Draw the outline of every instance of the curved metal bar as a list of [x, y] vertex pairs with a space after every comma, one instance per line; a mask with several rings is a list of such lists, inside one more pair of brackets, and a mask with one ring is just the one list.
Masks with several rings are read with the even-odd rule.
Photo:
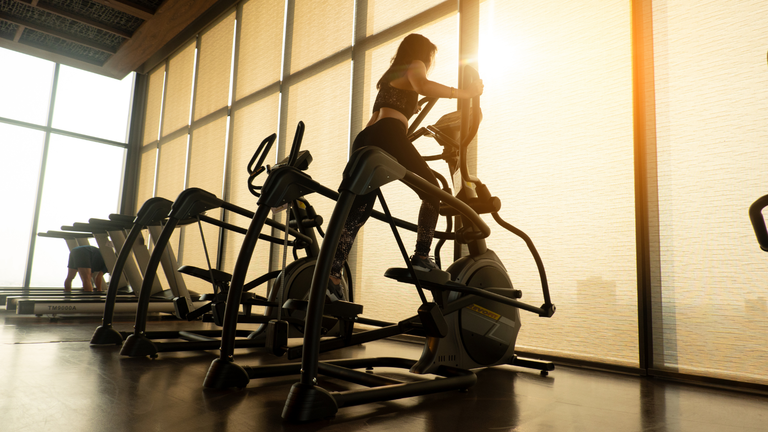
[[220, 359], [226, 361], [232, 361], [234, 353], [237, 325], [237, 321], [243, 289], [248, 268], [252, 258], [254, 250], [265, 221], [272, 208], [265, 206], [259, 206], [245, 235], [234, 269], [227, 298], [222, 330]]
[[305, 322], [305, 329], [303, 343], [304, 348], [302, 357], [301, 384], [313, 386], [318, 369], [321, 324], [324, 305], [324, 299], [332, 264], [342, 231], [356, 195], [346, 190], [342, 190], [330, 219], [315, 267], [310, 289], [309, 300]]
[[287, 164], [292, 167], [296, 162], [300, 150], [304, 132], [305, 126], [303, 121], [299, 121], [294, 137], [294, 140], [290, 150], [289, 156]]
[[754, 202], [749, 209], [749, 216], [759, 244], [762, 250], [768, 252], [768, 229], [767, 231], [765, 220], [761, 211], [768, 205], [768, 195], [765, 195]]
[[466, 231], [456, 233], [456, 239], [457, 241], [466, 243], [470, 241], [488, 237], [491, 231], [489, 227], [475, 211], [468, 205], [459, 199], [437, 187], [410, 171], [406, 171], [405, 175], [401, 181], [418, 190], [436, 196], [443, 202], [456, 210], [470, 222], [473, 224], [477, 231]]
[[[124, 267], [132, 252], [133, 247], [141, 232], [146, 226], [158, 223], [164, 219], [169, 213], [173, 203], [165, 198], [155, 197], [149, 199], [142, 205], [133, 221], [133, 225], [118, 255], [112, 274], [121, 274]], [[107, 342], [119, 344], [118, 337], [122, 342], [122, 337], [119, 332], [115, 332], [112, 328], [116, 300], [118, 292], [120, 278], [112, 277], [108, 286], [102, 323], [96, 330], [91, 340], [92, 344], [101, 344]], [[142, 286], [147, 285], [150, 292], [153, 283], [146, 283], [146, 277], [142, 282]], [[140, 295], [139, 287], [133, 287], [136, 295]]]
[[[112, 329], [114, 315], [115, 305], [119, 288], [120, 277], [111, 277], [107, 290], [104, 311], [102, 321], [102, 325], [97, 328], [91, 340], [91, 344], [103, 344], [105, 339], [117, 344], [122, 343], [122, 335]], [[132, 252], [133, 245], [140, 234], [143, 227], [138, 224], [134, 224], [129, 233], [118, 255], [112, 274], [120, 274]], [[111, 337], [104, 336], [104, 333], [112, 333]]]
[[431, 97], [426, 97], [419, 100], [419, 105], [426, 103], [426, 107], [422, 108], [415, 120], [411, 124], [408, 129], [407, 134], [409, 137], [416, 131], [418, 127], [437, 102], [439, 98]]
[[493, 212], [492, 215], [494, 219], [498, 224], [524, 240], [534, 258], [540, 277], [544, 299], [546, 304], [551, 304], [551, 302], [546, 272], [542, 260], [530, 237], [521, 230], [508, 223], [501, 218], [497, 212]]
[[[480, 97], [479, 95], [471, 99], [472, 111], [471, 109], [472, 119], [472, 125], [469, 124], [470, 108], [469, 110], [470, 100], [462, 100], [461, 118], [460, 161], [459, 166], [463, 180], [470, 180], [467, 165], [467, 149], [469, 144], [476, 134], [478, 130], [481, 119], [480, 106]], [[471, 83], [479, 78], [478, 72], [470, 66], [465, 66], [463, 72], [463, 83], [462, 87], [465, 88]]]
[[143, 335], [146, 329], [148, 310], [152, 288], [154, 281], [157, 276], [157, 270], [164, 253], [175, 228], [178, 224], [179, 220], [174, 218], [169, 218], [160, 235], [156, 242], [145, 271], [144, 277], [139, 295], [136, 311], [136, 316], [134, 336]]

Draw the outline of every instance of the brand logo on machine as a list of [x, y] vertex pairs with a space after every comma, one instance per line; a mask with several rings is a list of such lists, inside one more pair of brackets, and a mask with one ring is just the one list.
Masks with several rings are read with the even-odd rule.
[[70, 306], [63, 305], [61, 306], [58, 305], [54, 306], [48, 306], [48, 310], [51, 311], [77, 311], [76, 306], [68, 305]]
[[471, 305], [466, 307], [466, 308], [480, 314], [492, 319], [492, 320], [497, 321], [501, 316], [501, 315], [479, 306], [475, 304]]

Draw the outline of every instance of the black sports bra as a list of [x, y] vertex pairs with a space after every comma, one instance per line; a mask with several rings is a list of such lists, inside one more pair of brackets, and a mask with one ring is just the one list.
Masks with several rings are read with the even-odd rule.
[[379, 111], [381, 107], [391, 108], [396, 110], [404, 115], [409, 120], [415, 112], [418, 101], [418, 93], [411, 90], [404, 90], [393, 87], [388, 83], [384, 83], [380, 88], [374, 103], [373, 112]]

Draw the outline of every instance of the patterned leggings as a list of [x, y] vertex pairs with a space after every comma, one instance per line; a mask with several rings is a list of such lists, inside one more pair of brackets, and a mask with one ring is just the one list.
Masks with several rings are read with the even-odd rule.
[[[418, 175], [438, 187], [439, 185], [433, 173], [411, 142], [407, 140], [405, 126], [400, 120], [392, 118], [384, 118], [359, 133], [353, 144], [353, 151], [365, 146], [376, 146], [381, 148], [393, 157], [408, 170]], [[359, 229], [363, 226], [372, 213], [376, 197], [375, 192], [356, 197], [347, 219], [339, 242], [331, 269], [331, 275], [340, 279], [342, 266], [349, 254]], [[425, 255], [429, 253], [439, 214], [439, 206], [440, 202], [438, 198], [416, 190], [422, 200], [418, 218], [417, 240], [415, 250], [416, 254]]]

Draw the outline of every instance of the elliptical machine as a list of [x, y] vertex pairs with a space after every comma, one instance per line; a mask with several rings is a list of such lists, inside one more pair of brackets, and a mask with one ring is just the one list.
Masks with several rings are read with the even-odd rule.
[[[266, 324], [284, 314], [288, 325], [285, 330], [293, 337], [300, 337], [304, 325], [302, 311], [287, 310], [280, 306], [288, 299], [302, 299], [306, 297], [315, 259], [319, 250], [314, 229], [321, 233], [322, 217], [318, 216], [307, 200], [295, 203], [288, 211], [287, 226], [268, 218], [265, 223], [285, 234], [285, 240], [259, 233], [258, 237], [273, 243], [282, 243], [286, 250], [291, 245], [296, 260], [282, 270], [269, 272], [245, 285], [239, 296], [244, 312], [237, 315], [236, 322], [264, 324], [254, 331], [240, 330], [236, 332], [239, 338], [234, 342], [236, 348], [256, 348], [265, 346]], [[126, 337], [121, 353], [126, 356], [155, 358], [159, 352], [205, 350], [220, 348], [221, 330], [172, 331], [146, 332], [148, 296], [140, 296], [134, 331], [128, 334], [117, 334]], [[191, 188], [182, 192], [166, 211], [167, 217], [154, 251], [147, 265], [145, 285], [151, 283], [155, 276], [162, 253], [176, 226], [191, 221], [203, 221], [227, 229], [245, 234], [246, 230], [204, 215], [205, 211], [218, 208], [248, 217], [255, 216], [252, 212], [222, 200], [210, 193], [198, 188]], [[206, 280], [214, 286], [214, 293], [203, 298], [207, 303], [195, 309], [189, 297], [174, 298], [177, 318], [192, 320], [202, 318], [222, 326], [231, 275], [211, 267], [206, 248], [207, 269], [185, 266], [178, 271]], [[273, 134], [262, 141], [248, 165], [248, 188], [258, 198], [261, 187], [255, 184], [254, 179], [265, 170], [263, 162], [277, 136]], [[250, 290], [270, 280], [276, 280], [265, 298], [254, 294]], [[307, 169], [312, 160], [308, 153], [295, 156], [293, 162], [300, 169]], [[335, 319], [326, 319], [323, 323], [326, 333], [338, 332], [340, 327]], [[298, 144], [303, 138], [304, 124], [299, 122], [293, 142]], [[351, 283], [347, 283], [347, 292], [334, 293], [340, 300], [351, 297]], [[265, 307], [264, 314], [251, 314], [252, 305]], [[306, 257], [298, 258], [297, 249], [304, 249]], [[288, 234], [295, 238], [288, 242]]]
[[[407, 170], [379, 148], [362, 148], [351, 155], [340, 188], [340, 196], [334, 209], [321, 250], [312, 284], [299, 382], [292, 387], [283, 410], [283, 419], [303, 422], [332, 416], [342, 407], [414, 396], [471, 386], [475, 382], [461, 373], [475, 375], [468, 369], [504, 364], [534, 368], [544, 372], [555, 369], [550, 362], [519, 359], [513, 352], [519, 326], [519, 310], [523, 309], [543, 317], [551, 317], [556, 310], [550, 299], [543, 265], [529, 238], [523, 237], [537, 262], [541, 279], [544, 303], [540, 308], [519, 301], [521, 292], [513, 289], [502, 263], [496, 255], [486, 247], [484, 240], [491, 232], [479, 215], [480, 211], [491, 213], [499, 224], [516, 234], [522, 233], [498, 217], [500, 203], [476, 177], [469, 175], [466, 163], [467, 146], [478, 130], [481, 115], [478, 96], [472, 100], [472, 123], [470, 127], [469, 101], [462, 103], [458, 165], [451, 170], [460, 172], [461, 189], [456, 198]], [[323, 305], [320, 296], [327, 284], [333, 257], [343, 226], [356, 195], [377, 191], [383, 207], [387, 208], [379, 189], [382, 185], [398, 179], [417, 190], [437, 195], [447, 207], [441, 206], [441, 215], [451, 211], [458, 214], [461, 225], [456, 231], [456, 241], [468, 246], [470, 254], [457, 260], [448, 270], [451, 280], [441, 283], [441, 271], [415, 272], [407, 259], [407, 253], [397, 240], [409, 269], [392, 269], [387, 272], [389, 276], [414, 283], [420, 292], [422, 284], [432, 291], [435, 303], [424, 302], [418, 313], [427, 331], [427, 338], [421, 358], [417, 362], [398, 359], [356, 359], [345, 365], [338, 361], [320, 362], [318, 356], [319, 334], [310, 327], [322, 314]], [[445, 377], [431, 380], [411, 382], [394, 382], [390, 379], [352, 370], [359, 368], [370, 369], [373, 365], [406, 368], [415, 373], [428, 373]], [[371, 387], [332, 393], [318, 385], [317, 372]], [[465, 86], [479, 77], [473, 68], [464, 67]], [[437, 124], [434, 130], [439, 143], [450, 143], [450, 138]]]
[[[302, 363], [244, 368], [235, 365], [224, 353], [211, 366], [203, 386], [221, 388], [223, 383], [242, 388], [244, 380], [237, 380], [238, 374], [251, 378], [300, 374], [302, 379], [292, 387], [283, 411], [283, 417], [292, 421], [309, 421], [333, 416], [342, 407], [466, 388], [475, 384], [476, 376], [468, 369], [497, 364], [508, 364], [534, 368], [546, 373], [555, 367], [549, 362], [519, 359], [514, 353], [514, 345], [519, 327], [519, 308], [550, 318], [556, 310], [550, 300], [543, 266], [529, 238], [523, 237], [533, 253], [540, 270], [544, 303], [540, 308], [519, 301], [521, 293], [513, 289], [503, 266], [497, 256], [485, 246], [483, 239], [490, 235], [490, 229], [480, 216], [480, 212], [497, 213], [500, 204], [475, 177], [470, 176], [466, 168], [466, 148], [478, 129], [480, 117], [478, 97], [473, 102], [473, 126], [469, 127], [469, 108], [466, 104], [461, 111], [461, 143], [445, 153], [451, 155], [458, 150], [458, 162], [455, 167], [461, 174], [462, 191], [455, 197], [408, 171], [387, 154], [376, 147], [363, 148], [353, 153], [345, 169], [340, 191], [315, 268], [308, 305]], [[439, 197], [445, 206], [440, 213], [460, 215], [461, 225], [454, 234], [454, 240], [469, 247], [471, 253], [452, 265], [448, 271], [417, 272], [411, 266], [393, 223], [393, 228], [408, 268], [387, 270], [387, 276], [416, 284], [423, 303], [417, 314], [428, 338], [420, 360], [384, 358], [318, 361], [322, 344], [319, 324], [327, 306], [323, 300], [333, 258], [346, 219], [356, 195], [377, 193], [389, 221], [393, 221], [379, 188], [393, 180], [400, 180], [411, 187]], [[405, 368], [415, 373], [429, 373], [440, 377], [431, 380], [401, 381], [371, 373], [373, 367]], [[319, 372], [325, 375], [370, 387], [333, 393], [321, 387], [316, 380]], [[432, 132], [439, 142], [451, 143], [448, 133], [436, 128]], [[497, 222], [517, 235], [522, 233], [496, 216]], [[464, 79], [476, 79], [477, 74], [472, 68], [465, 68]], [[422, 286], [432, 291], [435, 302], [428, 302], [422, 291]], [[226, 375], [228, 380], [210, 379]], [[367, 372], [354, 370], [364, 368]]]

